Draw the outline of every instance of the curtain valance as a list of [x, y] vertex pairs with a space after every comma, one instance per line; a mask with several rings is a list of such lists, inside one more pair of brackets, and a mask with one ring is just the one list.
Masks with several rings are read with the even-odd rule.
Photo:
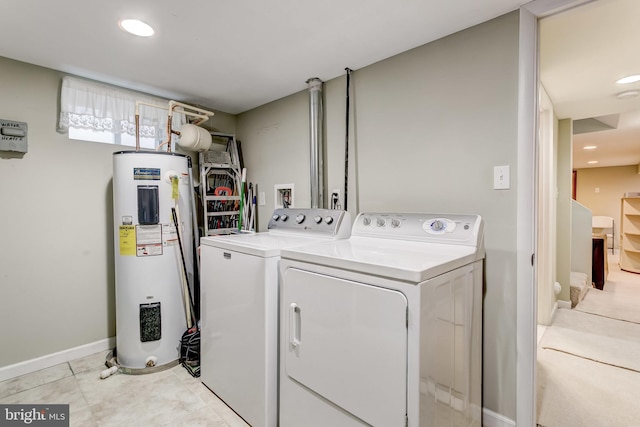
[[[166, 140], [166, 128], [168, 113], [168, 100], [113, 86], [97, 82], [69, 76], [65, 76], [62, 81], [59, 129], [66, 132], [69, 127], [111, 132], [115, 134], [125, 133], [131, 135], [135, 135], [135, 111], [136, 101], [161, 107], [157, 108], [141, 104], [139, 108], [140, 120], [140, 136], [155, 138], [159, 141]], [[172, 125], [173, 129], [178, 129], [185, 121], [185, 115], [173, 112]]]

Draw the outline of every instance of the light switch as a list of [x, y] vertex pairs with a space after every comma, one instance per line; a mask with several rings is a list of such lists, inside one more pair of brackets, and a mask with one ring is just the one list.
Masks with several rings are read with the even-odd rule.
[[494, 182], [493, 189], [510, 189], [510, 168], [509, 164], [504, 166], [494, 166]]

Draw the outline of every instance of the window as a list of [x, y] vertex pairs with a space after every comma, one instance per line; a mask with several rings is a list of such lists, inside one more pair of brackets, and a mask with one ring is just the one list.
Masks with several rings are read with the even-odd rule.
[[[135, 115], [137, 102], [144, 103], [139, 106], [139, 135], [141, 148], [154, 149], [167, 140], [167, 131], [168, 101], [163, 99], [92, 81], [66, 76], [62, 80], [59, 130], [68, 133], [70, 139], [107, 143], [135, 147], [136, 141]], [[172, 128], [179, 128], [185, 121], [184, 115], [174, 112], [172, 119]]]
[[[105, 130], [97, 130], [89, 128], [76, 127], [71, 124], [68, 128], [68, 135], [70, 139], [88, 141], [98, 142], [135, 147], [136, 145], [136, 140], [135, 135], [131, 135], [126, 133], [116, 133]], [[159, 144], [163, 142], [154, 137], [146, 137], [140, 136], [140, 147], [143, 148], [152, 150], [157, 148]]]

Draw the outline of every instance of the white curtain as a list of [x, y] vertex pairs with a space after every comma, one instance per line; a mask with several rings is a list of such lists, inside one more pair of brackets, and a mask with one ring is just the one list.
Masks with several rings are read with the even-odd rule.
[[[145, 105], [139, 106], [140, 122], [140, 136], [154, 138], [158, 141], [166, 141], [166, 129], [168, 114], [168, 100], [92, 81], [69, 76], [64, 76], [62, 82], [59, 130], [64, 132], [68, 131], [69, 127], [111, 132], [115, 134], [124, 134], [135, 135], [135, 111], [136, 101], [154, 105], [161, 108], [150, 107]], [[172, 117], [172, 128], [177, 129], [186, 122], [184, 114], [174, 113]]]

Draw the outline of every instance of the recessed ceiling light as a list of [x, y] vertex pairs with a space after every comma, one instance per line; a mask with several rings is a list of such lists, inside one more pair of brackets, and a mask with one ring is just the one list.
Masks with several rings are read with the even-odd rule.
[[145, 23], [139, 20], [135, 19], [122, 19], [119, 23], [120, 28], [127, 32], [137, 36], [144, 37], [149, 37], [153, 35], [154, 31], [152, 27]]
[[616, 94], [616, 98], [621, 99], [626, 99], [636, 97], [640, 94], [640, 90], [630, 90], [622, 92]]
[[640, 81], [640, 75], [631, 75], [620, 79], [615, 82], [618, 84], [627, 84], [636, 82]]
[[597, 148], [597, 146], [593, 146], [594, 145], [590, 146], [584, 146], [583, 149], [588, 150], [592, 150]]
[[591, 160], [593, 161], [589, 161], [586, 163], [591, 164], [596, 164], [599, 162], [595, 160]]

